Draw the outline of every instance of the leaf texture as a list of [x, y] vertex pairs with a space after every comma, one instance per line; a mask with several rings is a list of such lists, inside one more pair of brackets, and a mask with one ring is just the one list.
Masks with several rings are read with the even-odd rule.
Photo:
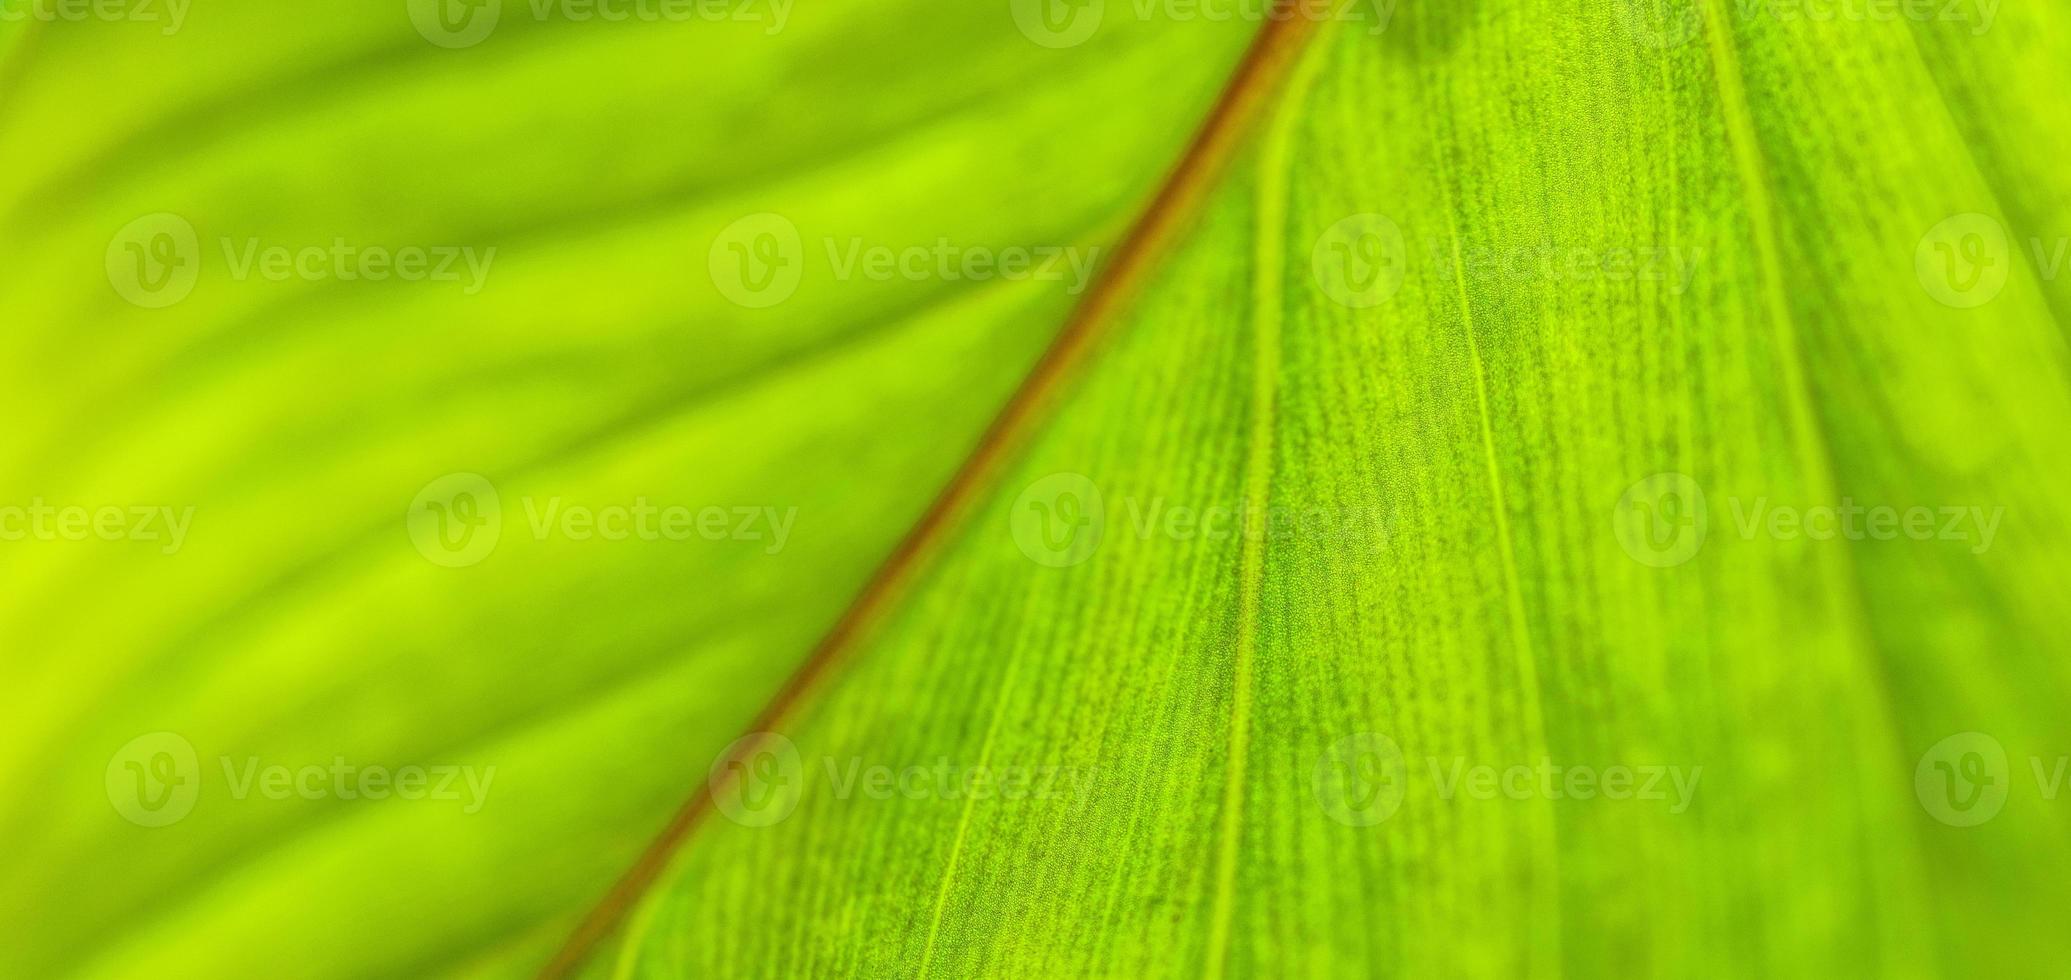
[[[1997, 23], [1823, 21], [1735, 4], [1528, 3], [1405, 7], [1382, 37], [1345, 21], [1324, 26], [1233, 169], [1100, 359], [894, 614], [764, 740], [781, 751], [711, 785], [717, 809], [591, 965], [598, 976], [1161, 976], [1950, 975], [2049, 972], [2051, 916], [2065, 896], [2066, 818], [2042, 776], [2064, 754], [2066, 510], [2057, 492], [2071, 428], [2061, 280], [2023, 247], [2067, 227], [2063, 111], [2035, 97], [2065, 84], [2067, 26], [2054, 8], [1999, 9]], [[1933, 792], [1945, 739], [1973, 731], [2003, 750], [2004, 809], [1974, 827]], [[2006, 231], [2006, 245], [1974, 257], [2012, 267], [1983, 304], [1933, 247], [1946, 220], [1974, 212]], [[1932, 509], [1934, 532], [1865, 531], [1869, 508]], [[1706, 508], [1650, 544], [1651, 510], [1701, 498]]]
[[[1095, 260], [1154, 190], [1249, 36], [1243, 24], [1121, 24], [1071, 53], [1034, 46], [1000, 10], [822, 3], [775, 35], [760, 24], [572, 21], [511, 2], [493, 37], [462, 50], [426, 43], [403, 6], [307, 9], [239, 3], [196, 7], [175, 35], [138, 23], [0, 24], [0, 152], [12, 177], [0, 192], [0, 316], [15, 352], [0, 362], [0, 504], [193, 508], [183, 544], [28, 539], [0, 544], [0, 904], [11, 921], [0, 976], [529, 975], [636, 854], [710, 758], [740, 731], [945, 480], [1074, 302], [1063, 281], [844, 275], [831, 258], [850, 248], [1067, 246]], [[607, 541], [531, 530], [547, 507], [635, 505], [793, 512], [789, 540]], [[463, 764], [495, 773], [480, 803], [351, 799], [328, 790], [273, 799], [238, 778], [256, 767], [329, 767]], [[263, 248], [497, 248], [480, 285], [236, 272], [252, 242]], [[480, 474], [502, 498], [502, 537], [479, 565], [441, 568], [414, 548], [404, 520], [421, 488], [449, 473]], [[128, 222], [164, 211], [196, 229], [200, 272], [190, 296], [158, 310], [127, 303], [102, 261]], [[148, 829], [125, 820], [111, 784], [126, 742], [171, 731], [197, 751], [200, 799], [176, 824]], [[802, 242], [797, 290], [778, 306], [740, 306], [707, 267], [734, 222], [767, 212], [794, 226]]]

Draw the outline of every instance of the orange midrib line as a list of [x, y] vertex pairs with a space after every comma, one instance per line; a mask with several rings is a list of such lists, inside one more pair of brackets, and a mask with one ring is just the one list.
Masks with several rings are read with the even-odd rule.
[[[1112, 261], [943, 490], [868, 581], [838, 621], [757, 716], [727, 761], [746, 761], [762, 748], [763, 736], [779, 727], [843, 658], [855, 639], [886, 612], [892, 600], [918, 573], [1024, 444], [1130, 299], [1213, 184], [1215, 178], [1319, 21], [1303, 15], [1301, 0], [1276, 0], [1276, 6], [1186, 151], [1145, 210], [1118, 245]], [[711, 808], [714, 784], [704, 779], [652, 843], [585, 918], [539, 975], [545, 980], [568, 977], [646, 891]], [[736, 767], [722, 765], [717, 771], [731, 774]]]

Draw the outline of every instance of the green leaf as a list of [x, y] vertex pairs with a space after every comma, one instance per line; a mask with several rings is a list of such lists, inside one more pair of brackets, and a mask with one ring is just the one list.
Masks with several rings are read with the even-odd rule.
[[[773, 35], [757, 23], [579, 22], [513, 2], [481, 43], [453, 50], [427, 42], [399, 4], [359, 9], [200, 4], [176, 33], [133, 21], [0, 23], [0, 151], [12, 178], [0, 193], [0, 314], [15, 352], [0, 362], [0, 507], [193, 508], [180, 542], [67, 538], [59, 528], [0, 543], [0, 902], [15, 923], [0, 950], [0, 976], [355, 976], [533, 972], [648, 840], [716, 753], [739, 733], [926, 505], [1075, 300], [1067, 280], [841, 275], [830, 256], [850, 249], [1067, 247], [1094, 260], [1147, 200], [1248, 37], [1245, 24], [1122, 24], [1068, 53], [1033, 45], [1001, 10], [821, 3]], [[629, 507], [750, 507], [792, 515], [785, 540], [706, 534], [613, 541], [532, 524], [546, 509]], [[479, 474], [501, 505], [500, 535], [483, 552], [416, 548], [407, 520], [433, 519], [414, 499], [449, 474]], [[497, 249], [482, 278], [342, 280], [334, 247]], [[796, 230], [801, 278], [780, 304], [713, 271], [765, 212]], [[163, 212], [194, 230], [192, 292], [157, 307], [125, 245], [155, 246]], [[487, 784], [446, 799], [356, 799], [358, 772], [463, 765]], [[189, 811], [156, 809], [160, 756], [197, 789]], [[277, 282], [245, 257], [315, 246], [326, 253]], [[263, 772], [323, 770], [275, 799]]]
[[2067, 816], [2046, 773], [2064, 757], [2066, 508], [2058, 491], [2071, 432], [2062, 280], [2025, 250], [2071, 229], [2061, 106], [2071, 35], [2055, 10], [2000, 9], [1997, 24], [1825, 21], [1708, 2], [1678, 44], [1636, 5], [1541, 3], [1405, 9], [1382, 39], [1342, 22], [1323, 28], [1197, 223], [1081, 382], [885, 622], [710, 786], [715, 808], [592, 964], [600, 976], [1129, 976], [1920, 975], [2052, 972], [2052, 918], [2067, 896]]
[[[1114, 2], [1085, 41], [1014, 20], [1028, 5], [821, 4], [774, 24], [573, 21], [512, 2], [487, 38], [415, 27], [404, 10], [195, 9], [173, 35], [139, 23], [0, 23], [1, 297], [19, 355], [0, 361], [0, 505], [194, 507], [183, 541], [0, 540], [0, 902], [24, 928], [0, 950], [3, 975], [519, 975], [578, 964], [598, 976], [1955, 975], [2050, 972], [2071, 859], [2061, 787], [2070, 511], [2057, 493], [2071, 436], [2061, 244], [2071, 232], [2070, 14], [1990, 4], [1809, 8], [1742, 0], [1348, 6], [1318, 27]], [[481, 285], [232, 272], [249, 244], [498, 248]], [[1101, 247], [1097, 285], [840, 272], [843, 248]], [[760, 539], [611, 541], [534, 523], [541, 508], [642, 501], [773, 509]], [[329, 778], [355, 770], [458, 766], [456, 798], [351, 800]], [[175, 303], [143, 282], [167, 212], [195, 231], [195, 285]], [[268, 766], [319, 773], [314, 791], [235, 788]], [[471, 514], [501, 536], [439, 538]], [[761, 255], [800, 277], [741, 275]]]

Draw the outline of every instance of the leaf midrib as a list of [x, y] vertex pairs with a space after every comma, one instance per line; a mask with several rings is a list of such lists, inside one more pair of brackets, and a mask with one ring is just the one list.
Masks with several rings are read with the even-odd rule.
[[[1321, 22], [1304, 13], [1298, 0], [1279, 0], [1191, 142], [1048, 349], [994, 419], [948, 484], [859, 592], [847, 610], [758, 715], [732, 754], [742, 759], [761, 748], [759, 735], [773, 730], [817, 691], [862, 635], [888, 612], [895, 599], [914, 581], [1042, 423], [1109, 334], [1117, 318], [1209, 192], [1230, 156]], [[702, 780], [653, 842], [590, 912], [539, 975], [545, 980], [570, 977], [645, 893], [666, 864], [706, 819], [717, 785]], [[737, 767], [720, 766], [718, 772], [733, 773]]]

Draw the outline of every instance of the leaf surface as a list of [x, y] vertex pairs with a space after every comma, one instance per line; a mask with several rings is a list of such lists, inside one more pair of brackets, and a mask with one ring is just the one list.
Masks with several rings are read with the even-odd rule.
[[[1821, 21], [1735, 4], [1526, 3], [1405, 8], [1380, 38], [1345, 22], [1323, 27], [1233, 167], [1099, 358], [894, 611], [711, 792], [715, 809], [591, 964], [597, 976], [1110, 976], [1967, 975], [2037, 970], [2066, 894], [2066, 818], [2043, 774], [2064, 751], [2067, 510], [2058, 492], [2071, 435], [2062, 280], [2023, 248], [2071, 228], [2061, 105], [2071, 38], [2056, 8], [1999, 9], [1997, 24]], [[1974, 827], [1936, 787], [1948, 737], [1980, 732], [2002, 751], [2003, 810]], [[1972, 256], [2007, 273], [1992, 293], [1934, 247], [1950, 218], [1976, 212], [2005, 233]], [[1870, 509], [1931, 509], [1935, 530], [1869, 529]]]
[[[194, 508], [184, 542], [21, 539], [0, 543], [0, 904], [14, 925], [0, 952], [4, 976], [526, 974], [535, 971], [842, 609], [960, 460], [1075, 301], [1065, 281], [868, 273], [836, 264], [852, 248], [1069, 248], [1094, 263], [1153, 192], [1249, 36], [1244, 25], [1119, 23], [1070, 52], [1036, 46], [998, 8], [818, 3], [773, 35], [761, 24], [573, 21], [514, 1], [483, 43], [450, 51], [419, 36], [402, 3], [374, 8], [196, 5], [177, 34], [142, 23], [0, 23], [1, 316], [14, 352], [0, 362], [0, 505]], [[341, 279], [324, 259], [278, 280], [240, 262], [254, 250], [334, 246], [498, 249], [480, 282]], [[441, 568], [415, 547], [405, 519], [421, 489], [450, 473], [480, 474], [501, 500], [501, 536], [477, 565]], [[156, 310], [127, 303], [103, 262], [130, 221], [165, 211], [196, 230], [199, 273], [189, 296]], [[777, 305], [740, 306], [711, 267], [736, 221], [773, 213], [799, 234], [797, 290]], [[123, 818], [124, 746], [162, 731], [195, 749], [199, 799], [175, 824], [147, 829]], [[726, 539], [604, 541], [541, 514], [640, 505], [729, 508]], [[357, 769], [463, 765], [493, 776], [477, 799], [348, 799], [328, 770]], [[786, 540], [731, 538], [736, 506], [796, 515]], [[325, 772], [275, 798], [255, 778], [272, 766]]]

